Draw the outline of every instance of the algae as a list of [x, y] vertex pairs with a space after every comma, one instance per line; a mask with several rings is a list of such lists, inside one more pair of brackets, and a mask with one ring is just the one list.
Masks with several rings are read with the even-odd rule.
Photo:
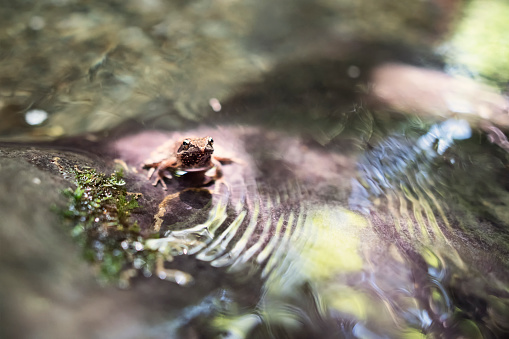
[[137, 222], [132, 220], [132, 213], [140, 207], [138, 201], [140, 194], [132, 194], [127, 191], [122, 171], [115, 171], [109, 176], [90, 168], [82, 168], [74, 167], [71, 171], [75, 179], [76, 189], [67, 188], [63, 193], [68, 197], [68, 205], [61, 213], [71, 226], [71, 234], [82, 249], [84, 258], [93, 265], [96, 270], [98, 280], [102, 283], [115, 283], [121, 286], [127, 286], [130, 277], [137, 275], [138, 271], [142, 271], [145, 276], [150, 276], [153, 270], [157, 256], [156, 251], [146, 250], [144, 245], [145, 239]]

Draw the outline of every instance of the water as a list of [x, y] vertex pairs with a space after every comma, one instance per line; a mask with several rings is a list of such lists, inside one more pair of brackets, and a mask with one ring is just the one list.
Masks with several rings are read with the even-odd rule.
[[[479, 85], [486, 82], [503, 91], [507, 82], [503, 57], [495, 63], [499, 73], [461, 48], [461, 36], [448, 37], [475, 25], [475, 10], [490, 10], [477, 0], [468, 10], [468, 18], [456, 32], [453, 19], [462, 13], [459, 2], [431, 1], [399, 6], [390, 1], [281, 1], [277, 6], [267, 1], [81, 2], [74, 1], [2, 2], [0, 17], [0, 203], [1, 224], [0, 337], [197, 338], [505, 338], [509, 331], [509, 280], [508, 184], [507, 97]], [[205, 187], [184, 187], [177, 179], [167, 180], [168, 192], [152, 186], [142, 165], [153, 151], [171, 138], [210, 135], [215, 139], [215, 154], [234, 159], [223, 167], [223, 179]], [[122, 211], [113, 202], [97, 214], [90, 201], [93, 230], [87, 233], [78, 204], [68, 206], [61, 190], [73, 186], [72, 168], [82, 171], [89, 166], [109, 176], [115, 167], [124, 169], [124, 179], [112, 178], [107, 187], [125, 186], [124, 199], [137, 199], [142, 208]], [[71, 226], [58, 216], [62, 208], [82, 218]], [[477, 81], [449, 78], [440, 68], [454, 74], [465, 69]], [[507, 43], [499, 37], [499, 45], [491, 45], [494, 56], [502, 53]], [[504, 30], [494, 27], [493, 37]]]
[[[247, 338], [286, 337], [366, 337], [375, 338], [419, 336], [502, 338], [508, 330], [504, 320], [507, 313], [507, 233], [503, 208], [495, 208], [507, 198], [507, 191], [499, 185], [505, 176], [507, 155], [505, 150], [484, 137], [474, 139], [472, 129], [464, 120], [455, 119], [417, 127], [409, 121], [363, 150], [352, 153], [352, 142], [337, 136], [334, 145], [324, 148], [315, 142], [265, 131], [259, 128], [224, 127], [219, 130], [203, 129], [187, 132], [198, 135], [218, 135], [216, 143], [234, 142], [238, 163], [224, 166], [225, 183], [215, 183], [211, 207], [206, 209], [204, 221], [195, 225], [187, 219], [176, 221], [185, 200], [176, 203], [172, 188], [160, 205], [154, 221], [163, 237], [146, 241], [145, 248], [172, 255], [161, 278], [204, 291], [194, 285], [200, 279], [196, 264], [200, 262], [213, 271], [217, 285], [195, 304], [186, 306], [179, 315], [153, 329], [159, 335], [220, 337]], [[126, 147], [130, 136], [115, 142]], [[133, 138], [138, 140], [151, 133], [143, 132]], [[358, 120], [366, 122], [366, 116], [359, 116]]]

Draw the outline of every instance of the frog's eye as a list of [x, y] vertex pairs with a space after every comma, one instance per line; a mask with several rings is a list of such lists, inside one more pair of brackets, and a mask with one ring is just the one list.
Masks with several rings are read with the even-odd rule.
[[183, 151], [188, 149], [191, 143], [190, 139], [184, 139], [182, 142], [182, 144], [178, 151], [179, 152]]
[[208, 137], [208, 139], [207, 140], [209, 145], [212, 145], [213, 143], [214, 142], [212, 137]]

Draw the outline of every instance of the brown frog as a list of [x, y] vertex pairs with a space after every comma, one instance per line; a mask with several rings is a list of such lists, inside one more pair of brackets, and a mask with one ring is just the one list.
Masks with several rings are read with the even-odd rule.
[[[214, 150], [212, 137], [207, 136], [202, 138], [187, 138], [174, 142], [167, 143], [162, 146], [156, 151], [159, 155], [159, 160], [148, 160], [143, 166], [143, 168], [149, 168], [148, 179], [156, 172], [157, 177], [153, 184], [155, 187], [160, 181], [165, 191], [167, 188], [166, 184], [163, 178], [171, 178], [175, 176], [182, 176], [188, 173], [198, 174], [198, 185], [202, 186], [208, 184], [211, 180], [216, 180], [222, 177], [222, 172], [221, 163], [232, 163], [231, 159], [218, 157], [213, 155]], [[212, 177], [204, 174], [215, 166], [215, 173]], [[171, 176], [166, 175], [166, 171], [170, 172]]]

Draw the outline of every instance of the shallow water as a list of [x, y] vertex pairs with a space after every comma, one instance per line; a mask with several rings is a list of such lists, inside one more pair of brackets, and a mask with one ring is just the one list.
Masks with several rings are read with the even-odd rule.
[[[473, 66], [446, 50], [462, 40], [453, 37], [461, 12], [460, 2], [435, 0], [402, 7], [391, 2], [305, 1], [273, 3], [266, 1], [175, 1], [81, 2], [76, 1], [2, 2], [0, 30], [0, 193], [0, 267], [0, 337], [190, 338], [505, 338], [509, 331], [508, 141], [503, 132], [509, 126], [507, 97], [478, 85], [482, 82], [504, 88], [504, 71], [494, 77], [490, 68], [468, 69], [474, 80], [452, 79], [440, 69], [456, 72]], [[205, 135], [214, 137], [215, 154], [234, 160], [224, 165], [222, 180], [189, 188], [189, 173], [167, 181], [168, 190], [152, 186], [143, 165], [167, 140]], [[125, 179], [110, 179], [108, 195], [123, 189], [141, 205], [120, 223], [118, 206], [109, 205], [97, 214], [92, 202], [69, 204], [62, 191], [70, 186], [70, 199], [76, 199], [74, 173], [85, 173], [88, 166], [107, 176], [121, 167]], [[481, 1], [474, 1], [467, 15], [470, 23]], [[84, 227], [86, 213], [80, 207], [95, 215], [89, 226]], [[62, 219], [62, 209], [78, 219]]]
[[[503, 219], [488, 201], [503, 201], [508, 194], [497, 185], [505, 171], [506, 153], [486, 141], [472, 144], [470, 127], [462, 121], [448, 121], [431, 126], [418, 138], [400, 134], [388, 137], [358, 157], [356, 170], [345, 168], [339, 177], [329, 173], [305, 173], [294, 170], [292, 179], [266, 190], [263, 183], [289, 176], [273, 173], [257, 178], [257, 186], [244, 196], [244, 200], [239, 206], [225, 189], [219, 196], [234, 206], [223, 210], [223, 203], [217, 202], [205, 223], [192, 228], [167, 233], [167, 237], [149, 242], [149, 246], [180, 246], [184, 242], [190, 245], [182, 255], [206, 262], [215, 267], [227, 267], [226, 272], [239, 287], [223, 286], [199, 304], [187, 307], [179, 322], [170, 322], [175, 326], [207, 336], [246, 337], [405, 337], [421, 335], [445, 337], [503, 337], [508, 330], [504, 320], [507, 313], [507, 233]], [[270, 160], [279, 159], [278, 167], [294, 168], [303, 160], [291, 155], [294, 148], [303, 149], [298, 140], [278, 138], [278, 146], [254, 161], [259, 166], [273, 166]], [[336, 180], [347, 181], [348, 205]], [[253, 294], [247, 304], [240, 301], [246, 291], [241, 287], [257, 285], [246, 294]], [[301, 157], [318, 158], [320, 152], [310, 147]], [[185, 272], [186, 260], [176, 266]], [[332, 160], [322, 161], [323, 165], [338, 164]], [[337, 192], [324, 194], [324, 190], [334, 188]], [[195, 234], [200, 234], [201, 241], [196, 241]]]

